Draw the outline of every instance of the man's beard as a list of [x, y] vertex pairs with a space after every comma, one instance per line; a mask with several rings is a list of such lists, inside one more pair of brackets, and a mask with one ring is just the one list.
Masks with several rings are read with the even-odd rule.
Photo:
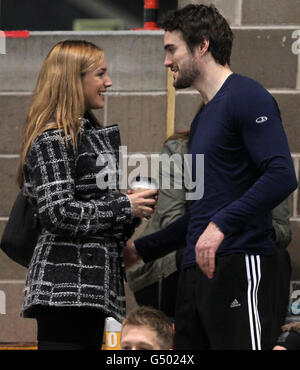
[[192, 59], [182, 65], [178, 74], [178, 76], [176, 80], [174, 80], [173, 86], [177, 89], [182, 89], [186, 88], [191, 87], [195, 80], [199, 75], [200, 73], [196, 65], [195, 61]]

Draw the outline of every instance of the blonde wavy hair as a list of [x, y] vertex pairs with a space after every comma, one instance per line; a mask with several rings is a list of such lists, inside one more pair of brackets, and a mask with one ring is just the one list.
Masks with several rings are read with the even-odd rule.
[[66, 40], [58, 43], [50, 50], [42, 65], [32, 97], [31, 102], [25, 123], [17, 176], [17, 182], [21, 188], [24, 182], [23, 175], [23, 170], [25, 159], [30, 148], [37, 136], [46, 130], [55, 128], [65, 132], [65, 137], [69, 134], [76, 149], [78, 137], [80, 133], [80, 120], [87, 113], [90, 117], [95, 118], [91, 112], [85, 112], [85, 107], [82, 83], [82, 77], [88, 72], [95, 70], [100, 66], [104, 59], [104, 53], [102, 49], [90, 42], [83, 40]]

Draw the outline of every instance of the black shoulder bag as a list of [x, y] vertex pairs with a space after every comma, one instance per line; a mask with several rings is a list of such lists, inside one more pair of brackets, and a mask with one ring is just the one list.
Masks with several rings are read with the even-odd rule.
[[1, 239], [0, 247], [7, 255], [10, 259], [27, 268], [29, 264], [40, 233], [40, 227], [38, 221], [38, 215], [33, 206], [28, 199], [23, 193], [22, 189], [21, 189], [15, 201]]

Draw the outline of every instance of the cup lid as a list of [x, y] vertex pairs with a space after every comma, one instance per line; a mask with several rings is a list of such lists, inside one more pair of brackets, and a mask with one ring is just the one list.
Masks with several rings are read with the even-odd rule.
[[155, 179], [150, 177], [143, 177], [137, 176], [130, 184], [130, 188], [134, 189], [138, 188], [157, 189], [157, 183]]

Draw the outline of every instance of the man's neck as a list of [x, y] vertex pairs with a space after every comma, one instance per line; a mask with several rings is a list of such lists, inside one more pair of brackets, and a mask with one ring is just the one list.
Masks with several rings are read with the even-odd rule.
[[195, 82], [194, 86], [200, 93], [203, 100], [204, 104], [208, 103], [216, 94], [222, 86], [229, 75], [233, 73], [228, 65], [223, 66], [214, 62], [208, 64], [204, 69], [199, 77], [199, 79]]

